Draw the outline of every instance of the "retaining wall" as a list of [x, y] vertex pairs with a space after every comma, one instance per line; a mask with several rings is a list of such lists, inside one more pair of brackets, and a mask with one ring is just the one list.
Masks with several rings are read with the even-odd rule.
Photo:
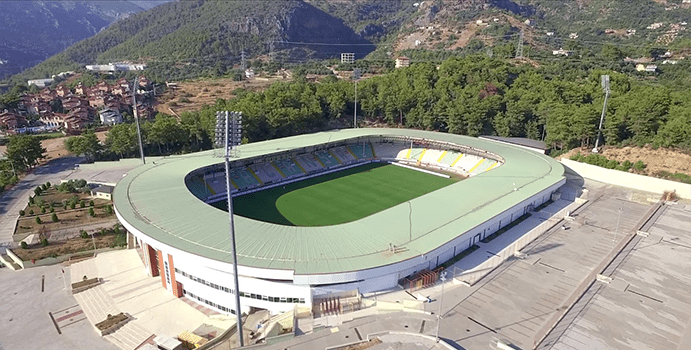
[[604, 168], [597, 166], [570, 160], [562, 157], [561, 163], [570, 168], [583, 177], [601, 182], [643, 191], [657, 193], [661, 194], [666, 191], [671, 191], [675, 190], [678, 197], [687, 199], [691, 199], [691, 184], [688, 184], [667, 180], [616, 170]]

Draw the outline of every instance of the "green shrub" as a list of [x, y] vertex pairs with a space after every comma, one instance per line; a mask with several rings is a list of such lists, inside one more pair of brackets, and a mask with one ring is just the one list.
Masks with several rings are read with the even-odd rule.
[[29, 199], [29, 204], [33, 205], [35, 202], [35, 198], [32, 196], [30, 196]]
[[52, 212], [53, 214], [55, 210], [52, 206], [50, 209], [51, 214]]
[[638, 171], [643, 171], [647, 166], [645, 163], [640, 160], [635, 163], [634, 162], [633, 168]]
[[48, 188], [52, 185], [51, 184], [50, 182], [46, 182], [45, 184], [46, 188]]
[[33, 209], [29, 211], [29, 213], [30, 215], [34, 215], [34, 210]]
[[49, 244], [48, 240], [44, 238], [44, 239], [41, 240], [41, 245], [45, 247], [49, 245]]
[[94, 207], [94, 201], [92, 200], [89, 201], [89, 206], [92, 207]]
[[93, 208], [89, 208], [89, 212], [88, 210], [90, 216], [93, 217], [95, 216], [95, 212]]
[[42, 222], [40, 218], [40, 217], [37, 216], [35, 219], [36, 224], [41, 224]]
[[26, 242], [22, 241], [21, 242], [20, 244], [22, 249], [28, 249], [28, 244]]
[[25, 215], [25, 211], [24, 210], [20, 210], [19, 213], [20, 216], [24, 216]]
[[45, 207], [41, 207], [41, 213], [44, 214], [46, 213], [46, 211]]
[[85, 208], [85, 202], [84, 201], [80, 201], [80, 208]]
[[70, 209], [75, 209], [76, 205], [77, 204], [73, 202], [71, 203], [70, 204]]
[[114, 213], [112, 205], [108, 205], [106, 208], [106, 212], [108, 215], [112, 215]]
[[88, 233], [84, 230], [80, 230], [80, 234], [81, 238], [88, 239], [86, 238], [90, 238], [89, 237]]
[[58, 222], [59, 220], [57, 214], [53, 213], [51, 217], [51, 220], [54, 222]]
[[34, 194], [37, 196], [41, 194], [42, 192], [42, 188], [43, 187], [39, 186], [38, 187], [34, 189]]

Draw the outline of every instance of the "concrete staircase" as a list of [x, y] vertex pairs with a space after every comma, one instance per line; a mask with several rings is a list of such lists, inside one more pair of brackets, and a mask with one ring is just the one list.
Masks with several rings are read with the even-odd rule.
[[149, 338], [151, 334], [141, 327], [133, 323], [127, 323], [115, 332], [104, 337], [120, 348], [124, 350], [132, 350], [136, 348]]
[[[105, 320], [108, 314], [116, 315], [120, 312], [113, 300], [106, 292], [102, 284], [76, 294], [74, 296], [92, 325]], [[149, 338], [152, 334], [141, 327], [129, 322], [114, 332], [104, 337], [123, 350], [133, 350]]]
[[2, 263], [9, 268], [15, 271], [20, 270], [21, 268], [22, 267], [15, 263], [13, 259], [9, 256], [9, 255], [4, 254], [0, 255], [0, 262]]

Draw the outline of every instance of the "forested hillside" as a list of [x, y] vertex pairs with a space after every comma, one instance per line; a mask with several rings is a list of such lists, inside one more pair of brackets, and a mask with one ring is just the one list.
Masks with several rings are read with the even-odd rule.
[[[434, 130], [472, 136], [493, 135], [542, 139], [556, 152], [580, 146], [590, 147], [594, 145], [604, 97], [600, 84], [600, 74], [610, 74], [612, 91], [606, 112], [604, 127], [604, 140], [607, 145], [647, 145], [691, 149], [691, 91], [642, 81], [615, 72], [602, 70], [584, 70], [556, 64], [549, 67], [536, 68], [529, 65], [515, 65], [507, 60], [477, 56], [448, 58], [437, 70], [434, 64], [420, 63], [361, 81], [358, 87], [358, 118], [361, 125], [375, 124]], [[177, 118], [159, 114], [155, 121], [143, 123], [144, 142], [149, 154], [165, 154], [211, 148], [215, 124], [215, 113], [219, 110], [237, 110], [243, 113], [243, 140], [251, 142], [335, 128], [352, 127], [354, 100], [354, 86], [352, 82], [329, 76], [314, 84], [299, 75], [294, 82], [275, 83], [263, 92], [234, 91], [235, 99], [221, 100], [196, 112], [184, 112]], [[135, 124], [115, 125], [108, 135], [106, 152], [116, 156], [137, 156]]]
[[3, 27], [0, 31], [0, 79], [4, 79], [34, 65], [59, 52], [79, 41], [94, 35], [114, 21], [162, 3], [166, 0], [138, 1], [115, 0], [113, 1], [1, 1], [0, 21]]
[[[208, 75], [216, 76], [224, 74], [240, 61], [241, 51], [245, 50], [247, 58], [269, 53], [273, 41], [275, 49], [286, 59], [295, 56], [303, 60], [310, 58], [325, 58], [343, 50], [358, 53], [362, 57], [374, 48], [340, 20], [304, 2], [295, 0], [269, 1], [228, 1], [198, 0], [168, 3], [117, 22], [96, 36], [82, 41], [13, 79], [16, 83], [30, 77], [47, 76], [58, 70], [77, 67], [86, 64], [129, 60], [149, 62], [152, 70], [165, 71], [171, 80]], [[317, 46], [308, 44], [281, 46], [281, 42], [321, 43]], [[322, 45], [327, 42], [334, 45]]]

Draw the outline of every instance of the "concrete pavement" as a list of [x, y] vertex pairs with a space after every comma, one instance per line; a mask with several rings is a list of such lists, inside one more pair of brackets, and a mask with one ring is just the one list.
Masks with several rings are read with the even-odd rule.
[[[90, 350], [94, 349], [111, 350], [119, 350], [116, 346], [99, 336], [84, 315], [83, 311], [73, 296], [64, 289], [65, 283], [64, 278], [70, 279], [70, 269], [59, 265], [27, 269], [17, 272], [4, 268], [0, 268], [0, 286], [2, 286], [2, 301], [0, 305], [0, 350], [17, 349], [58, 350], [70, 349], [75, 350]], [[63, 268], [67, 274], [62, 274]]]

